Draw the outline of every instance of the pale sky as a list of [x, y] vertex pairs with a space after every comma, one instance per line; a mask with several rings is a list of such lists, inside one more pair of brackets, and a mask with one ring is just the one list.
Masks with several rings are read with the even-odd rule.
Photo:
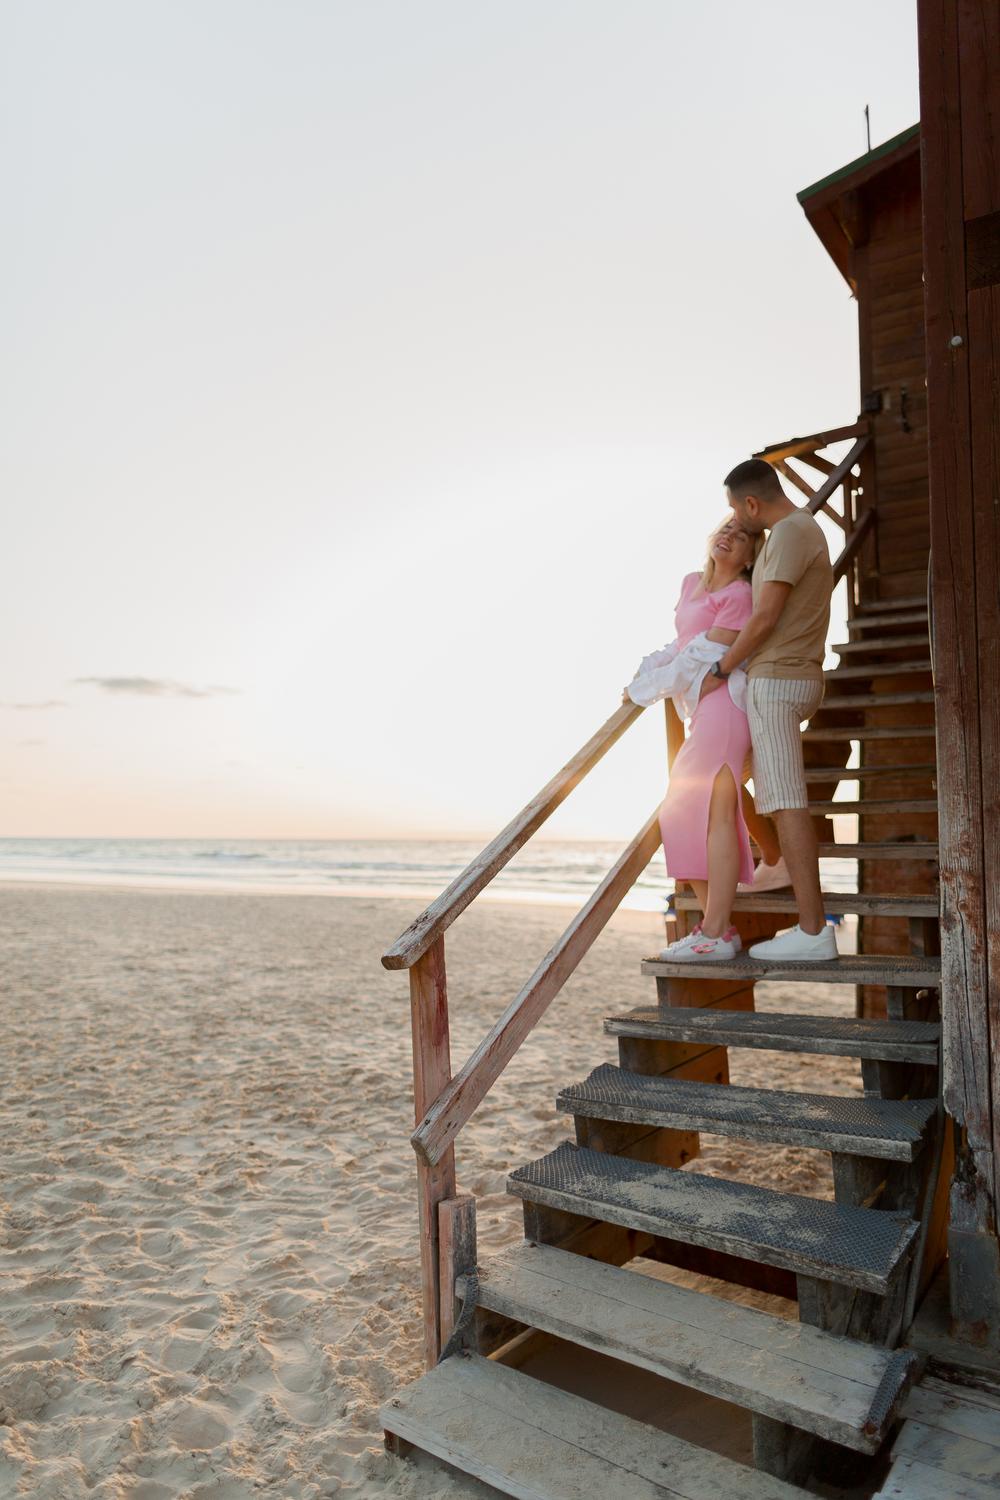
[[[863, 152], [866, 102], [876, 145], [918, 118], [914, 0], [845, 0], [835, 11], [811, 0], [311, 0], [5, 0], [0, 7], [0, 235], [3, 251], [0, 470], [7, 524], [0, 732], [0, 832], [25, 835], [303, 837], [493, 834], [614, 709], [639, 657], [669, 638], [679, 579], [702, 563], [705, 536], [723, 514], [722, 475], [764, 443], [854, 420], [858, 405], [855, 304], [795, 202], [795, 192]], [[663, 713], [652, 709], [548, 827], [553, 836], [629, 837], [663, 793]]]

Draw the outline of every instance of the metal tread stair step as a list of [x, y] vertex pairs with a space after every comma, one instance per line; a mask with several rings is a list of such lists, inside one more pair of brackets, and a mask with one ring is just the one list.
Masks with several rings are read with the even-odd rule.
[[837, 1097], [636, 1074], [610, 1064], [601, 1064], [582, 1082], [562, 1089], [557, 1096], [557, 1109], [576, 1116], [704, 1132], [741, 1139], [803, 1146], [842, 1154], [911, 1162], [923, 1147], [925, 1131], [936, 1110], [936, 1099], [890, 1100], [864, 1095]]
[[938, 860], [939, 846], [938, 841], [917, 841], [907, 842], [875, 841], [859, 843], [820, 842], [818, 848], [820, 857], [868, 860], [879, 859], [904, 860]]
[[936, 737], [936, 728], [934, 724], [903, 726], [891, 726], [852, 724], [850, 725], [823, 725], [815, 728], [811, 727], [802, 732], [802, 738], [807, 741], [866, 740], [885, 740]]
[[826, 679], [846, 680], [865, 679], [923, 673], [931, 674], [932, 666], [928, 657], [915, 661], [904, 660], [890, 663], [875, 662], [864, 664], [858, 663], [847, 666], [839, 666], [824, 673]]
[[926, 651], [928, 647], [928, 636], [925, 631], [918, 634], [901, 634], [897, 636], [883, 636], [872, 638], [862, 638], [836, 644], [829, 648], [838, 655], [906, 649]]
[[548, 1155], [517, 1170], [508, 1177], [508, 1191], [528, 1201], [547, 1205], [592, 1220], [599, 1220], [783, 1268], [802, 1275], [884, 1295], [903, 1266], [918, 1229], [917, 1222], [890, 1211], [851, 1207], [823, 1200], [793, 1196], [744, 1183], [646, 1163], [565, 1143]]
[[911, 692], [841, 694], [833, 694], [826, 698], [817, 713], [833, 709], [895, 707], [903, 707], [913, 704], [934, 702], [935, 696], [933, 689], [919, 689]]
[[[549, 1246], [522, 1243], [479, 1268], [478, 1303], [491, 1311], [745, 1408], [866, 1453], [875, 1452], [890, 1427], [918, 1360], [911, 1351], [903, 1355], [684, 1288], [634, 1270], [622, 1269]], [[879, 1412], [873, 1410], [878, 1393]]]
[[595, 1497], [618, 1496], [634, 1500], [810, 1500], [804, 1490], [486, 1358], [471, 1356], [452, 1356], [408, 1386], [381, 1409], [384, 1430], [518, 1500], [591, 1500]]
[[807, 783], [838, 781], [867, 780], [882, 777], [896, 777], [902, 779], [918, 777], [934, 780], [937, 770], [936, 763], [927, 763], [874, 765], [850, 767], [838, 766], [806, 767], [805, 778]]
[[905, 812], [938, 813], [938, 803], [936, 798], [885, 799], [874, 798], [848, 801], [835, 800], [819, 802], [810, 802], [809, 806], [811, 811], [821, 811], [825, 816], [844, 815], [875, 816], [879, 815]]
[[639, 1007], [604, 1019], [605, 1030], [609, 1035], [712, 1045], [937, 1065], [939, 1055], [940, 1027], [938, 1023], [751, 1011], [727, 1011], [715, 1007]]
[[847, 622], [849, 631], [869, 629], [887, 626], [927, 624], [928, 616], [926, 605], [909, 609], [901, 609], [888, 612], [867, 612], [856, 615]]
[[653, 956], [642, 961], [642, 974], [653, 977], [742, 979], [749, 982], [768, 980], [805, 980], [821, 983], [880, 985], [908, 988], [936, 988], [940, 986], [941, 969], [940, 958], [909, 955], [866, 955], [849, 954], [830, 961], [778, 961], [758, 960], [742, 955], [730, 960], [700, 960], [672, 961]]
[[[921, 894], [894, 894], [823, 892], [822, 897], [824, 911], [831, 916], [850, 914], [910, 918], [939, 918], [939, 899], [937, 893]], [[777, 912], [798, 913], [798, 906], [791, 887], [771, 892], [738, 892], [732, 908], [734, 912]], [[676, 893], [673, 899], [675, 910], [701, 912], [701, 907], [695, 895]]]
[[876, 599], [860, 604], [857, 612], [864, 615], [889, 610], [894, 611], [921, 608], [926, 609], [927, 603], [926, 594], [919, 594], [896, 599]]

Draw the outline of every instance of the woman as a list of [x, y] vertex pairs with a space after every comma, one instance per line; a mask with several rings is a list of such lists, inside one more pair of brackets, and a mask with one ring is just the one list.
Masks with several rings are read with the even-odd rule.
[[675, 683], [663, 690], [667, 671], [684, 664], [688, 676], [694, 660], [696, 673], [684, 706], [693, 708], [687, 737], [675, 759], [659, 819], [668, 875], [693, 887], [704, 917], [692, 932], [665, 949], [662, 956], [672, 961], [721, 961], [734, 958], [742, 945], [729, 920], [738, 884], [753, 882], [754, 866], [740, 795], [744, 767], [751, 745], [745, 706], [745, 679], [737, 673], [720, 689], [697, 699], [697, 689], [710, 667], [733, 641], [752, 614], [750, 575], [760, 542], [730, 517], [711, 537], [705, 570], [685, 576], [675, 614], [676, 645], [645, 659], [625, 696], [644, 704], [677, 691]]

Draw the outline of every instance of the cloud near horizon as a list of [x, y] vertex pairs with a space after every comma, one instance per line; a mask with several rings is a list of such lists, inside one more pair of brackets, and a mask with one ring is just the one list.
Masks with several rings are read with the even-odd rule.
[[209, 685], [202, 688], [168, 679], [160, 679], [137, 676], [93, 676], [74, 679], [77, 684], [95, 686], [108, 693], [120, 695], [185, 697], [198, 699], [236, 694], [241, 690], [221, 685]]
[[9, 702], [2, 704], [6, 709], [16, 711], [24, 711], [47, 710], [69, 706], [65, 700], [50, 699], [45, 700], [14, 702]]

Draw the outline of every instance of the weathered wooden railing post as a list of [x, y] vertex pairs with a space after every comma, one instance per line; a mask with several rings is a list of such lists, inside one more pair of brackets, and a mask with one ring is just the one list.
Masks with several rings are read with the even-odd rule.
[[[415, 1121], [418, 1125], [451, 1078], [449, 1026], [444, 941], [441, 935], [410, 968], [410, 985]], [[455, 1196], [456, 1182], [454, 1149], [451, 1145], [434, 1166], [418, 1158], [417, 1165], [424, 1351], [428, 1369], [438, 1362], [441, 1346], [438, 1204]]]

